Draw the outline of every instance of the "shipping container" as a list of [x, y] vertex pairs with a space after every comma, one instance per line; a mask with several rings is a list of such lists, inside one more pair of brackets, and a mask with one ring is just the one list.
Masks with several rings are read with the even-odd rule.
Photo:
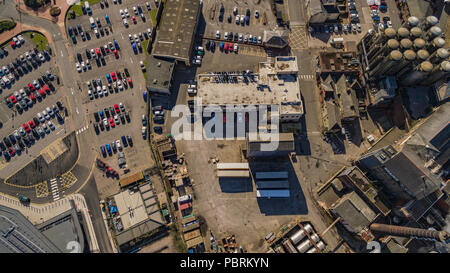
[[258, 180], [269, 179], [287, 179], [288, 177], [288, 172], [284, 171], [282, 172], [256, 172], [255, 178]]
[[290, 191], [288, 190], [257, 190], [257, 197], [260, 198], [288, 198], [290, 195]]

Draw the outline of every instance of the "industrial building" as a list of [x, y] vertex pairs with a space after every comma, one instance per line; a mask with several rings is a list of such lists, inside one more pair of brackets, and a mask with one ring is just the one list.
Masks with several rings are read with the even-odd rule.
[[[256, 134], [254, 139], [251, 138], [249, 133], [247, 133], [246, 138], [247, 156], [248, 158], [265, 157], [281, 157], [286, 156], [295, 151], [295, 144], [294, 135], [291, 133], [278, 133], [278, 139], [276, 140], [270, 138], [270, 133], [267, 137], [262, 133]], [[265, 147], [262, 145], [267, 145], [273, 141], [274, 149], [263, 148]]]
[[[363, 77], [369, 91], [369, 100], [372, 106], [386, 106], [386, 102], [391, 102], [396, 88], [403, 88], [408, 89], [423, 86], [429, 89], [431, 85], [450, 75], [450, 64], [447, 60], [449, 53], [445, 46], [445, 40], [441, 37], [443, 33], [442, 29], [438, 26], [439, 20], [433, 16], [429, 16], [420, 20], [418, 17], [410, 16], [399, 29], [388, 28], [381, 32], [369, 31], [361, 40], [357, 47], [364, 73]], [[427, 92], [419, 92], [425, 94]], [[413, 93], [410, 96], [414, 97]]]
[[58, 247], [41, 232], [27, 219], [17, 210], [0, 205], [0, 231], [2, 236], [0, 240], [0, 253], [60, 253], [61, 251]]
[[[197, 76], [198, 88], [197, 97], [202, 99], [203, 106], [207, 106], [212, 105], [224, 107], [228, 105], [238, 106], [257, 105], [267, 105], [265, 106], [277, 105], [278, 107], [280, 122], [298, 122], [304, 113], [298, 79], [298, 70], [297, 59], [295, 56], [285, 57], [275, 57], [275, 62], [264, 62], [259, 64], [258, 69], [259, 71], [255, 73], [215, 73], [201, 74]], [[222, 80], [218, 78], [226, 74], [227, 80]]]
[[269, 249], [268, 253], [320, 253], [326, 250], [326, 245], [323, 240], [316, 232], [314, 228], [311, 223], [307, 222], [298, 222], [293, 225], [289, 224], [290, 227], [277, 238], [266, 238], [266, 240], [270, 239], [272, 242]]
[[406, 136], [396, 147], [390, 146], [370, 152], [364, 155], [357, 160], [357, 164], [365, 171], [382, 183], [387, 196], [389, 196], [396, 209], [392, 211], [398, 216], [414, 221], [420, 220], [444, 194], [441, 189], [441, 185], [448, 179], [450, 143], [449, 144], [450, 134], [448, 118], [450, 114], [450, 105], [444, 104], [424, 123], [411, 134]]
[[164, 4], [163, 14], [158, 26], [156, 38], [153, 47], [153, 56], [163, 58], [173, 59], [177, 62], [182, 62], [188, 65], [190, 64], [194, 41], [195, 33], [200, 15], [200, 2], [196, 0], [187, 0], [183, 1], [173, 0], [167, 0]]
[[307, 16], [309, 24], [313, 24], [329, 22], [334, 22], [338, 20], [340, 13], [338, 7], [337, 0], [308, 0], [305, 1], [307, 12]]
[[83, 228], [82, 224], [84, 221], [80, 213], [80, 216], [77, 212], [73, 201], [71, 199], [71, 209], [44, 222], [36, 226], [40, 231], [44, 235], [52, 241], [62, 252], [66, 253], [70, 253], [74, 249], [68, 247], [71, 242], [77, 242], [79, 245], [78, 251], [81, 253], [85, 252], [89, 252], [87, 241], [85, 233], [86, 229]]
[[108, 209], [110, 224], [113, 228], [114, 236], [118, 246], [122, 252], [127, 252], [137, 247], [156, 232], [164, 228], [166, 223], [161, 213], [158, 200], [151, 183], [149, 182], [121, 192], [107, 199]]
[[287, 171], [279, 171], [277, 172], [256, 172], [254, 177], [257, 190], [257, 198], [290, 198], [289, 182], [288, 178], [289, 178]]
[[161, 58], [156, 57], [150, 54], [147, 58], [147, 65], [146, 72], [147, 70], [146, 84], [147, 90], [151, 93], [161, 94], [166, 95], [170, 95], [173, 82], [173, 75], [174, 71], [175, 63], [173, 59]]

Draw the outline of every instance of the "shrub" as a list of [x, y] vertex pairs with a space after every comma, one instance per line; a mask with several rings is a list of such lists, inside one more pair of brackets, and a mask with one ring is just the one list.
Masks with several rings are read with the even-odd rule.
[[61, 12], [61, 9], [58, 7], [52, 7], [50, 10], [50, 15], [56, 17], [54, 16], [59, 16]]
[[0, 33], [13, 29], [16, 25], [16, 22], [9, 20], [2, 20], [4, 21], [0, 21]]

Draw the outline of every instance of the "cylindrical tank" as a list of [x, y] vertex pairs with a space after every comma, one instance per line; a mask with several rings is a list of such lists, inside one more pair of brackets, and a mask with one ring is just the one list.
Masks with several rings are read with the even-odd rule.
[[[303, 253], [307, 251], [313, 244], [311, 241], [311, 240], [308, 239], [308, 240], [302, 243], [298, 246], [297, 247], [297, 251], [298, 249], [299, 253]], [[311, 238], [314, 242], [318, 242], [320, 239], [318, 235], [317, 234], [313, 234], [311, 237]]]
[[450, 55], [448, 50], [444, 48], [440, 48], [434, 52], [430, 57], [428, 61], [429, 61], [434, 64], [439, 63], [440, 63], [448, 58], [449, 56]]
[[410, 29], [410, 35], [412, 39], [418, 38], [421, 37], [423, 33], [421, 29], [417, 27], [414, 27]]
[[410, 29], [419, 25], [420, 20], [416, 17], [414, 16], [410, 16], [405, 23], [401, 26], [409, 29]]
[[411, 40], [407, 38], [405, 38], [400, 41], [400, 46], [402, 50], [404, 50], [411, 49], [413, 44]]
[[[297, 245], [297, 243], [301, 241], [306, 235], [306, 232], [308, 233], [309, 234], [313, 231], [312, 226], [309, 224], [308, 224], [303, 227], [305, 228], [300, 230], [290, 237], [291, 242], [292, 240], [293, 245]], [[305, 229], [306, 231], [305, 233]]]
[[431, 54], [437, 50], [437, 49], [442, 48], [444, 47], [446, 43], [444, 39], [440, 37], [436, 37], [430, 42], [426, 48], [430, 53]]
[[393, 50], [386, 58], [386, 62], [385, 60], [382, 64], [382, 68], [378, 71], [372, 74], [371, 76], [377, 76], [382, 75], [387, 71], [393, 67], [397, 65], [399, 65], [400, 60], [402, 59], [403, 55], [400, 51], [396, 50]]
[[428, 51], [422, 49], [417, 51], [417, 60], [421, 62], [426, 61], [429, 57], [430, 55]]
[[[325, 249], [325, 244], [321, 241], [320, 240], [317, 244], [317, 246], [320, 250], [321, 251]], [[318, 251], [316, 247], [313, 246], [313, 247], [306, 252], [307, 253], [316, 253]]]
[[414, 38], [413, 46], [415, 50], [423, 49], [425, 47], [426, 43], [424, 39], [420, 38], [416, 38], [415, 40]]
[[392, 68], [388, 71], [385, 73], [388, 75], [397, 75], [397, 73], [407, 66], [412, 64], [410, 63], [416, 60], [416, 53], [412, 50], [405, 50], [407, 51], [403, 52], [403, 58], [400, 63], [396, 66]]
[[389, 225], [375, 223], [370, 225], [370, 229], [373, 231], [387, 234], [400, 236], [404, 237], [408, 237], [427, 238], [443, 241], [450, 239], [450, 235], [448, 232], [444, 231], [429, 230], [425, 229], [413, 228], [401, 226]]
[[383, 44], [386, 40], [390, 39], [395, 38], [395, 37], [397, 33], [395, 29], [391, 28], [386, 28], [382, 33], [375, 36], [375, 40], [373, 44], [375, 45], [378, 44]]
[[409, 30], [407, 28], [401, 27], [397, 30], [397, 35], [399, 39], [408, 38], [410, 34]]
[[409, 86], [413, 86], [417, 84], [421, 81], [425, 79], [433, 69], [433, 64], [427, 61], [424, 61], [417, 66], [409, 73], [402, 78], [400, 82], [402, 85]]
[[373, 59], [371, 58], [375, 56], [378, 55], [374, 53], [377, 53], [380, 49], [381, 51], [382, 45], [380, 44], [378, 45], [376, 45], [372, 46], [370, 50], [368, 51], [367, 56], [370, 62], [370, 59]]
[[430, 85], [436, 82], [444, 77], [448, 76], [450, 73], [450, 62], [448, 61], [444, 61], [437, 65], [435, 66], [428, 77], [423, 82], [424, 85]]
[[427, 16], [424, 21], [420, 24], [420, 27], [425, 31], [431, 28], [431, 27], [436, 25], [439, 21], [435, 16]]
[[370, 71], [375, 70], [378, 65], [384, 58], [383, 56], [377, 55], [379, 56], [375, 56], [374, 58], [370, 63], [369, 61]]
[[442, 30], [441, 28], [437, 26], [434, 26], [430, 28], [427, 32], [426, 36], [429, 41], [436, 37], [440, 36], [442, 34]]

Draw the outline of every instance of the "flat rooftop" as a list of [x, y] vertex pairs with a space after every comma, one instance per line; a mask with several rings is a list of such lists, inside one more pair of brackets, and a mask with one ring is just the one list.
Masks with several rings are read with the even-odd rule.
[[341, 73], [353, 73], [359, 71], [359, 66], [357, 62], [357, 54], [353, 50], [348, 52], [319, 52], [319, 59], [320, 71], [323, 73], [328, 73], [332, 72]]
[[166, 0], [162, 16], [157, 32], [156, 40], [154, 44], [153, 55], [163, 57], [169, 57], [185, 61], [189, 61], [191, 50], [192, 41], [197, 23], [199, 12], [200, 1], [196, 0]]
[[229, 74], [228, 77], [233, 77], [236, 81], [216, 81], [219, 76], [212, 73], [198, 75], [198, 87], [197, 96], [202, 98], [202, 105], [247, 105], [251, 104], [264, 105], [280, 105], [280, 113], [298, 113], [303, 114], [303, 106], [301, 101], [300, 90], [297, 73], [297, 62], [291, 62], [281, 63], [260, 63], [259, 68], [259, 73], [245, 74]]
[[148, 217], [141, 194], [138, 192], [134, 192], [130, 190], [126, 190], [114, 196], [114, 199], [117, 206], [124, 230], [130, 229], [130, 227], [146, 220]]

